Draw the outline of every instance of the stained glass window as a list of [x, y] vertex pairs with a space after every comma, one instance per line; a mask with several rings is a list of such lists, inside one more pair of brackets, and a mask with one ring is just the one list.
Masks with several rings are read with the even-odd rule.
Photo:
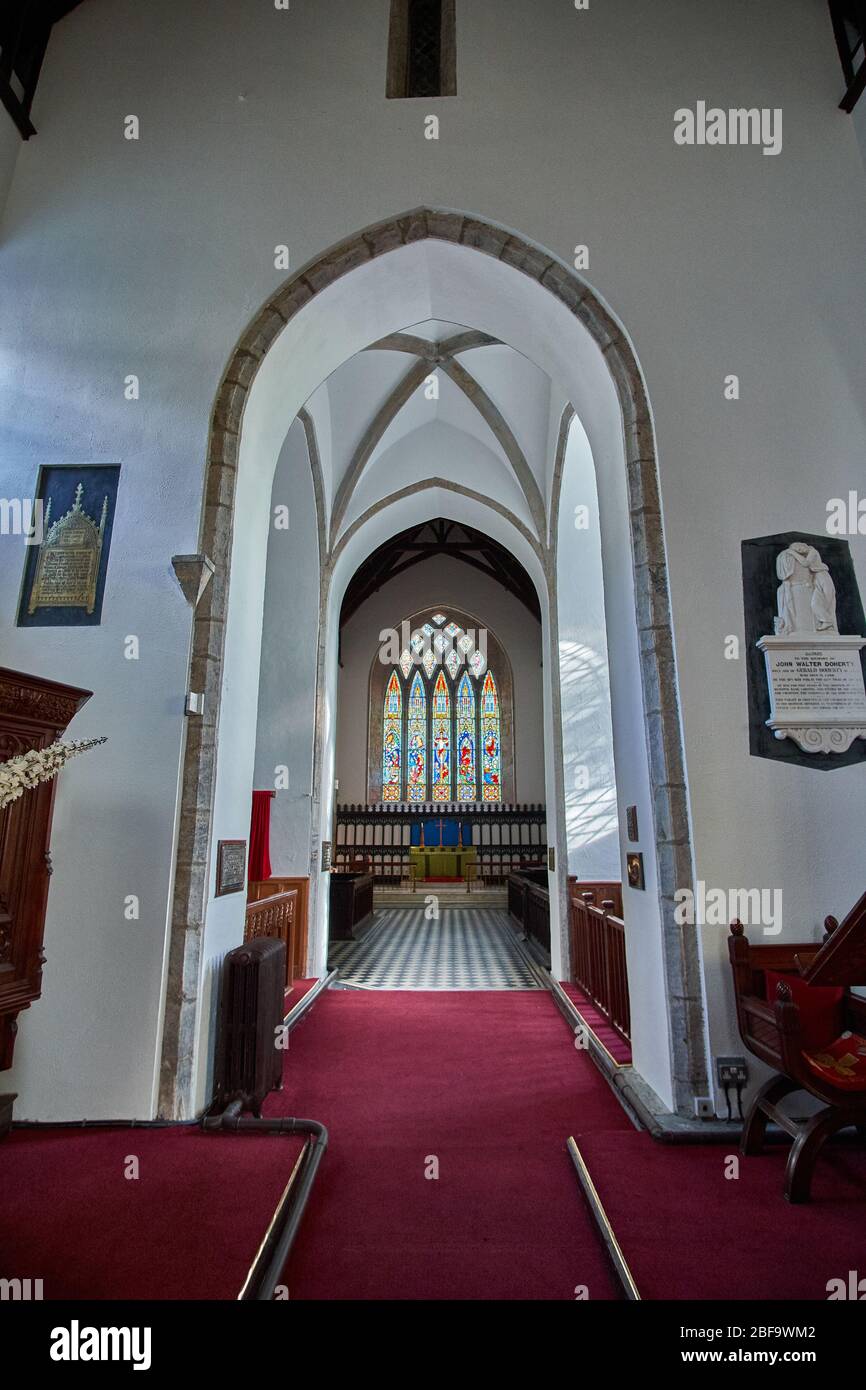
[[399, 801], [401, 797], [401, 765], [402, 721], [402, 693], [396, 670], [391, 676], [386, 692], [384, 707], [382, 794], [382, 801]]
[[458, 763], [457, 768], [457, 800], [462, 801], [475, 801], [477, 797], [475, 695], [470, 678], [465, 672], [458, 687], [456, 702], [456, 743]]
[[416, 673], [412, 684], [408, 702], [407, 735], [407, 800], [411, 802], [426, 800], [427, 762], [426, 693], [420, 673]]
[[476, 649], [474, 638], [440, 611], [433, 616], [438, 630], [426, 623], [414, 633], [388, 678], [383, 711], [382, 800], [386, 802], [500, 801], [502, 797], [502, 716], [495, 674], [488, 669], [484, 653]]
[[432, 784], [431, 801], [448, 801], [452, 799], [450, 695], [444, 672], [440, 670], [433, 690], [432, 707]]
[[492, 672], [488, 671], [484, 681], [481, 697], [480, 721], [481, 733], [482, 801], [501, 801], [501, 753], [499, 701], [495, 682]]

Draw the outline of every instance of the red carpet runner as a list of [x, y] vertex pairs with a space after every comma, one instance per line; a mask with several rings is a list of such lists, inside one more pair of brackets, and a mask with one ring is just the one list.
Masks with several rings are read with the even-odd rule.
[[632, 1061], [632, 1052], [630, 1044], [625, 1042], [617, 1033], [606, 1018], [587, 995], [577, 986], [569, 982], [561, 982], [561, 987], [578, 1009], [587, 1024], [610, 1055], [620, 1065], [630, 1065]]
[[864, 1252], [866, 1248], [866, 1155], [851, 1144], [826, 1145], [816, 1167], [811, 1204], [791, 1206], [783, 1198], [783, 1179], [790, 1143], [770, 1146], [763, 1155], [739, 1159], [739, 1177], [732, 1177], [731, 1157], [737, 1156], [736, 1135], [724, 1145], [675, 1145], [655, 1143], [648, 1134], [632, 1131], [629, 1135], [593, 1133], [577, 1142], [643, 1299], [827, 1300], [829, 1280], [848, 1281], [850, 1270], [865, 1275]]
[[[629, 1122], [589, 1058], [575, 1050], [571, 1034], [547, 993], [524, 991], [443, 993], [329, 991], [317, 1002], [308, 1020], [292, 1034], [284, 1091], [269, 1098], [264, 1113], [311, 1115], [330, 1127], [330, 1144], [287, 1275], [291, 1299], [574, 1299], [577, 1286], [586, 1285], [591, 1299], [615, 1298], [617, 1290], [565, 1148], [566, 1137], [596, 1130], [631, 1131]], [[438, 1180], [424, 1177], [438, 1161]]]
[[[0, 1146], [0, 1278], [42, 1279], [44, 1300], [93, 1299], [236, 1299], [301, 1147], [301, 1139], [203, 1134], [198, 1128], [58, 1129], [15, 1130]], [[138, 1177], [132, 1174], [131, 1157], [138, 1159]]]
[[[592, 1300], [615, 1297], [615, 1286], [565, 1148], [566, 1137], [604, 1131], [630, 1135], [630, 1124], [586, 1054], [575, 1051], [570, 1033], [547, 992], [499, 991], [489, 993], [327, 992], [291, 1036], [284, 1091], [270, 1097], [265, 1111], [321, 1118], [330, 1128], [330, 1143], [286, 1278], [293, 1299], [574, 1299], [576, 1286], [585, 1285]], [[198, 1129], [63, 1129], [16, 1130], [0, 1147], [0, 1278], [43, 1279], [45, 1299], [235, 1299], [301, 1147], [299, 1140], [203, 1135]], [[424, 1178], [432, 1157], [439, 1161], [439, 1180]], [[138, 1159], [138, 1177], [127, 1176], [131, 1156]]]

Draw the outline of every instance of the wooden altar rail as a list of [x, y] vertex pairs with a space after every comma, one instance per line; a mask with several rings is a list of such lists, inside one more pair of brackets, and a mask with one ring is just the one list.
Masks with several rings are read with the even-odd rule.
[[474, 847], [478, 853], [477, 881], [487, 883], [504, 882], [509, 875], [546, 859], [546, 809], [544, 805], [508, 803], [459, 805], [455, 803], [410, 805], [396, 802], [392, 805], [341, 805], [336, 808], [336, 840], [331, 853], [335, 869], [350, 870], [363, 862], [379, 882], [409, 881], [410, 873], [410, 853], [413, 826], [436, 819], [457, 819], [469, 827], [464, 842], [465, 848]]
[[309, 880], [305, 878], [272, 878], [267, 880], [251, 882], [248, 886], [248, 900], [245, 924], [244, 941], [260, 936], [275, 937], [286, 941], [287, 961], [287, 974], [286, 987], [291, 989], [294, 979], [305, 977], [306, 967], [308, 927], [307, 912]]
[[572, 967], [575, 982], [589, 997], [624, 1041], [630, 1041], [630, 1005], [626, 963], [624, 922], [614, 909], [622, 913], [621, 883], [587, 884], [569, 878], [569, 893]]
[[512, 874], [507, 878], [509, 914], [522, 925], [526, 934], [533, 937], [549, 954], [550, 950], [550, 898], [547, 886], [547, 869], [535, 867], [524, 874]]

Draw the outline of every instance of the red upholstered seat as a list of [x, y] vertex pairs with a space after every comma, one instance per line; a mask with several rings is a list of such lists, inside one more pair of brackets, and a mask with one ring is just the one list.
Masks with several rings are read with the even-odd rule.
[[833, 986], [811, 986], [796, 974], [765, 970], [766, 1000], [772, 1004], [776, 1002], [776, 986], [782, 981], [788, 986], [799, 1011], [804, 1051], [814, 1052], [826, 1048], [834, 1039], [838, 1039], [844, 1028], [844, 988]]
[[866, 1038], [846, 1030], [831, 1044], [814, 1053], [804, 1052], [804, 1059], [813, 1072], [839, 1089], [850, 1091], [866, 1091]]

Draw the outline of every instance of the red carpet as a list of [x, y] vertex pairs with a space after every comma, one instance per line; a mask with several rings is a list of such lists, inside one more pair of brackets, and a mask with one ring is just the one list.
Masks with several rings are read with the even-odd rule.
[[318, 982], [317, 977], [294, 979], [292, 989], [285, 991], [285, 1009], [287, 1013], [295, 1007], [302, 999]]
[[[0, 1145], [0, 1278], [43, 1278], [45, 1299], [236, 1299], [304, 1140], [205, 1134], [194, 1128], [127, 1129], [16, 1129]], [[139, 1157], [139, 1179], [123, 1176], [129, 1155]]]
[[[330, 1144], [287, 1275], [292, 1299], [574, 1299], [576, 1285], [586, 1285], [593, 1300], [616, 1297], [616, 1287], [564, 1146], [568, 1135], [600, 1129], [631, 1133], [629, 1122], [591, 1061], [577, 1050], [549, 994], [534, 991], [450, 993], [330, 991], [318, 1000], [309, 1018], [291, 1036], [284, 1091], [266, 1102], [265, 1114], [309, 1113], [330, 1127]], [[439, 1180], [424, 1178], [431, 1156], [439, 1163]]]
[[[866, 1153], [851, 1146], [828, 1147], [817, 1166], [812, 1205], [791, 1208], [781, 1196], [787, 1144], [741, 1162], [739, 1179], [725, 1179], [725, 1161], [737, 1145], [665, 1146], [634, 1130], [587, 1055], [578, 1052], [549, 995], [541, 992], [423, 993], [330, 991], [290, 1037], [285, 1090], [266, 1102], [270, 1114], [305, 1114], [328, 1124], [332, 1138], [286, 1277], [292, 1299], [572, 1299], [579, 1284], [596, 1300], [616, 1297], [617, 1287], [564, 1146], [568, 1134], [576, 1138], [644, 1299], [826, 1299], [828, 1280], [866, 1276]], [[45, 1298], [235, 1299], [283, 1189], [302, 1141], [204, 1134], [191, 1129], [19, 1129], [0, 1145], [0, 1278], [43, 1279]], [[123, 1176], [129, 1155], [139, 1158], [139, 1178]], [[438, 1181], [424, 1177], [433, 1157], [439, 1162]]]
[[851, 1269], [866, 1277], [866, 1152], [848, 1146], [826, 1147], [815, 1171], [811, 1204], [791, 1207], [783, 1198], [783, 1173], [790, 1145], [771, 1146], [764, 1155], [740, 1159], [739, 1179], [725, 1178], [725, 1157], [738, 1151], [734, 1136], [726, 1146], [656, 1144], [647, 1134], [633, 1131], [587, 1134], [576, 1140], [643, 1299], [827, 1300], [827, 1281], [847, 1277]]
[[619, 1065], [631, 1065], [632, 1059], [631, 1045], [624, 1041], [612, 1027], [607, 1019], [580, 988], [571, 982], [561, 982], [562, 988], [578, 1009], [589, 1027]]

